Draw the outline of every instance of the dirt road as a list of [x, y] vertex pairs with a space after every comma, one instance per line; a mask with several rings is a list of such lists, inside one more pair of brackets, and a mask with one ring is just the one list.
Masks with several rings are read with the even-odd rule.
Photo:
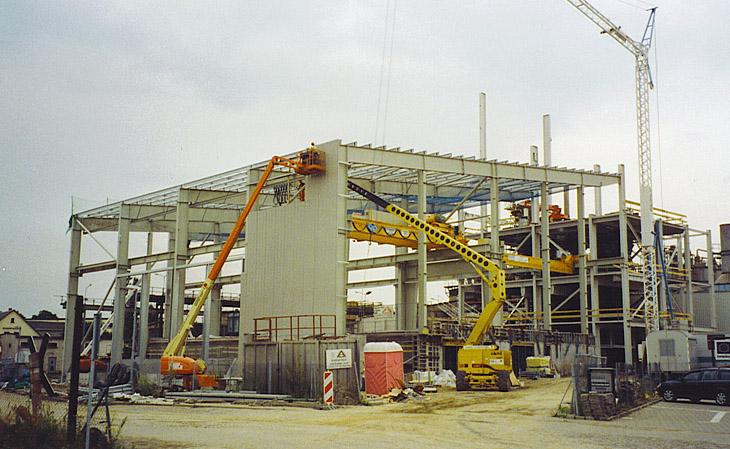
[[444, 449], [450, 447], [475, 448], [485, 447], [506, 448], [635, 448], [692, 447], [715, 448], [726, 447], [723, 436], [692, 433], [670, 434], [660, 430], [621, 426], [620, 421], [604, 422], [556, 419], [552, 417], [569, 383], [568, 378], [526, 381], [525, 388], [507, 393], [491, 392], [457, 392], [452, 389], [443, 389], [422, 401], [374, 406], [352, 406], [330, 411], [305, 408], [233, 405], [185, 405], [163, 406], [139, 405], [116, 405], [112, 407], [113, 419], [116, 424], [126, 419], [121, 433], [124, 440], [140, 448], [255, 448], [282, 447], [307, 448], [330, 447], [365, 448], [399, 448], [403, 447]]

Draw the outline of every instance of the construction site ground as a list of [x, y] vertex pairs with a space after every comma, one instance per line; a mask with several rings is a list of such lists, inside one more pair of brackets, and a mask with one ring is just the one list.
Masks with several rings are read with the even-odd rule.
[[562, 397], [571, 384], [569, 379], [525, 380], [525, 387], [505, 393], [494, 391], [457, 392], [452, 388], [442, 388], [421, 400], [370, 406], [345, 406], [332, 410], [295, 406], [228, 404], [188, 404], [162, 405], [116, 404], [111, 407], [113, 423], [117, 426], [123, 422], [121, 438], [138, 449], [157, 448], [247, 448], [278, 447], [311, 448], [323, 447], [370, 448], [527, 448], [722, 448], [729, 448], [730, 419], [722, 408], [710, 404], [658, 403], [612, 421], [554, 418]]

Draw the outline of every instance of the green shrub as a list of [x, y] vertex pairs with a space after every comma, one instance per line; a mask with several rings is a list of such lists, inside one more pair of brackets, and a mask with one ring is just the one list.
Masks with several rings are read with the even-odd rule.
[[[69, 446], [66, 442], [66, 423], [56, 418], [47, 410], [43, 410], [35, 417], [26, 406], [18, 406], [13, 408], [0, 418], [0, 449], [79, 449], [85, 446], [85, 434], [78, 434], [75, 444]], [[108, 441], [105, 434], [96, 428], [91, 429], [91, 447], [101, 449], [124, 449], [125, 447], [119, 436], [122, 425], [112, 436], [112, 441]]]

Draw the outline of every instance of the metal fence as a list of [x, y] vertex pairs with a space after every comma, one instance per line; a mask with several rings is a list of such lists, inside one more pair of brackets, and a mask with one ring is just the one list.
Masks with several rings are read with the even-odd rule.
[[[5, 391], [0, 391], [0, 416], [4, 419], [21, 407], [25, 408], [32, 413], [32, 403], [29, 389], [25, 390]], [[40, 413], [50, 417], [64, 425], [68, 411], [68, 405], [66, 399], [54, 399], [48, 398], [44, 395], [41, 400]]]
[[[0, 419], [14, 420], [16, 415], [21, 416], [33, 414], [33, 407], [30, 389], [23, 389], [19, 390], [6, 390], [0, 391]], [[39, 414], [56, 422], [60, 427], [65, 427], [67, 423], [69, 403], [64, 394], [51, 398], [42, 392], [40, 399]], [[107, 434], [109, 420], [103, 403], [90, 421], [91, 429], [95, 428]], [[81, 431], [86, 425], [87, 405], [85, 396], [78, 401], [77, 420], [77, 430]], [[84, 395], [85, 391], [79, 391], [80, 395]]]
[[658, 380], [650, 376], [642, 369], [642, 365], [630, 365], [619, 363], [613, 368], [605, 367], [606, 359], [601, 357], [579, 354], [575, 359], [572, 370], [574, 386], [572, 408], [574, 414], [581, 416], [591, 416], [598, 419], [611, 417], [622, 411], [630, 408], [652, 397]]
[[347, 368], [332, 369], [334, 380], [334, 403], [339, 404], [359, 403], [359, 369], [360, 363], [357, 342], [353, 339], [339, 339], [337, 340], [312, 340], [277, 342], [263, 342], [247, 343], [243, 344], [242, 383], [243, 389], [269, 394], [287, 394], [297, 398], [320, 400], [323, 394], [323, 375], [327, 368], [327, 350], [348, 350], [351, 355], [351, 365]]

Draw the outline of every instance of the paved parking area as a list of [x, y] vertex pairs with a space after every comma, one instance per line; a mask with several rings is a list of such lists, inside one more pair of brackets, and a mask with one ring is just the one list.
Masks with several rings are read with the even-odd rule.
[[680, 401], [674, 402], [660, 402], [651, 406], [638, 411], [627, 417], [615, 421], [623, 427], [676, 431], [688, 431], [706, 433], [714, 433], [730, 435], [730, 407], [722, 407], [709, 402], [693, 403]]

